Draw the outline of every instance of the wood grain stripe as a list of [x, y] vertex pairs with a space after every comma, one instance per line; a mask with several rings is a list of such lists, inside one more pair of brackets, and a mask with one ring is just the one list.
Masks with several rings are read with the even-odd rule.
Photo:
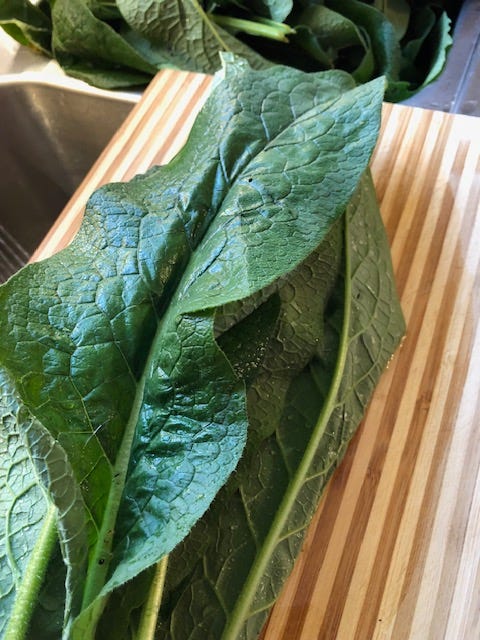
[[[418, 398], [403, 452], [401, 463], [396, 475], [386, 516], [389, 526], [383, 529], [374, 564], [375, 570], [366, 593], [364, 604], [360, 617], [363, 630], [368, 612], [378, 611], [388, 573], [388, 567], [394, 554], [404, 512], [398, 509], [398, 504], [405, 504], [404, 509], [408, 508], [409, 493], [423, 442], [422, 440], [432, 401], [434, 373], [438, 370], [448, 328], [447, 322], [452, 312], [454, 299], [447, 295], [444, 289], [445, 305], [439, 305], [445, 309], [431, 334], [430, 346], [425, 362], [420, 383], [421, 393]], [[436, 242], [430, 245], [420, 283], [420, 291], [424, 282], [432, 282], [435, 277], [434, 267], [439, 263], [438, 256], [446, 231], [448, 220], [447, 215], [438, 217], [434, 230]], [[433, 326], [428, 309], [418, 302], [414, 306], [415, 313], [411, 315], [409, 327], [419, 326], [419, 322], [425, 322], [427, 332]], [[414, 344], [416, 353], [425, 353], [425, 341], [422, 337], [423, 326], [420, 326], [418, 338]], [[371, 615], [366, 637], [373, 637], [376, 619]], [[412, 494], [417, 503], [414, 507], [419, 508], [421, 479]], [[433, 297], [423, 298], [431, 305]], [[462, 162], [461, 152], [457, 159]], [[427, 444], [433, 440], [428, 437]], [[450, 195], [445, 194], [445, 198], [449, 199]], [[431, 458], [427, 454], [427, 462]], [[446, 207], [441, 208], [446, 211]]]
[[[468, 306], [468, 300], [472, 285], [471, 278], [466, 274], [471, 283], [463, 282], [459, 288], [458, 273], [467, 273], [461, 269], [464, 251], [464, 235], [471, 238], [470, 244], [476, 245], [478, 241], [478, 234], [474, 232], [475, 208], [467, 204], [463, 218], [464, 224], [458, 238], [450, 266], [448, 282], [445, 287], [437, 327], [448, 324], [442, 351], [440, 340], [435, 339], [431, 347], [444, 358], [456, 356], [451, 368], [445, 369], [443, 376], [437, 375], [442, 363], [438, 361], [426, 376], [437, 380], [438, 398], [432, 397], [432, 403], [437, 410], [439, 403], [445, 398], [443, 412], [440, 419], [438, 436], [431, 439], [432, 450], [427, 459], [430, 465], [428, 482], [423, 503], [420, 511], [415, 539], [423, 540], [431, 555], [436, 545], [434, 517], [440, 513], [444, 515], [446, 506], [453, 509], [455, 505], [452, 490], [458, 480], [455, 476], [456, 470], [448, 486], [443, 483], [448, 467], [454, 433], [448, 426], [458, 422], [458, 399], [461, 395], [465, 384], [469, 360], [471, 356], [473, 324], [471, 315], [462, 313]], [[436, 572], [442, 586], [442, 595], [434, 609], [433, 620], [439, 621], [445, 612], [443, 603], [448, 599], [448, 577], [445, 573], [443, 578]], [[420, 583], [411, 587], [408, 596], [411, 601], [419, 600]], [[431, 575], [425, 599], [432, 603], [432, 594], [434, 586], [432, 571], [425, 569]], [[434, 561], [439, 570], [444, 560], [443, 554], [438, 549]], [[474, 196], [474, 201], [478, 202], [478, 183], [470, 193]], [[454, 241], [455, 235], [450, 228], [447, 233], [447, 240]], [[410, 557], [409, 573], [413, 571], [414, 558]], [[453, 578], [456, 559], [448, 572]], [[458, 185], [458, 194], [463, 193], [463, 185]], [[424, 534], [432, 529], [431, 540]], [[402, 618], [402, 628], [406, 628], [406, 620]], [[421, 468], [424, 474], [426, 470], [427, 461]], [[446, 263], [445, 255], [438, 260]], [[452, 517], [453, 521], [463, 522], [463, 520]], [[441, 505], [440, 500], [447, 501], [446, 505]], [[437, 472], [442, 469], [442, 476]], [[457, 501], [458, 506], [463, 501]], [[432, 637], [437, 637], [435, 632]]]
[[[363, 422], [326, 491], [307, 534], [303, 550], [261, 636], [266, 640], [473, 640], [480, 637], [480, 393], [480, 119], [385, 104], [380, 138], [371, 166], [392, 251], [392, 259], [408, 329], [407, 338], [380, 381]], [[158, 75], [87, 177], [35, 256], [46, 256], [69, 242], [79, 224], [87, 196], [99, 185], [112, 180], [124, 180], [155, 163], [166, 162], [183, 144], [195, 115], [210, 90], [211, 77], [167, 71]]]

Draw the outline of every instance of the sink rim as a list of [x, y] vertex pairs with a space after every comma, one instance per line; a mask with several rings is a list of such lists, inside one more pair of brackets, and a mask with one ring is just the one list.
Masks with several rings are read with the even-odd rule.
[[[55, 92], [52, 98], [55, 104], [59, 99], [61, 105], [68, 104], [72, 101], [82, 104], [79, 99], [95, 101], [102, 112], [117, 114], [134, 107], [142, 95], [142, 91], [112, 91], [93, 87], [84, 82], [64, 75], [52, 65], [49, 69], [35, 70], [26, 70], [10, 73], [0, 73], [0, 94], [14, 109], [23, 102], [17, 92], [26, 92], [26, 96], [33, 96], [42, 91]], [[39, 230], [38, 237], [33, 239], [27, 234], [21, 233], [8, 217], [5, 220], [0, 210], [0, 283], [6, 280], [22, 266], [28, 257], [31, 257], [60, 213], [68, 199], [59, 204], [59, 197], [49, 197], [49, 206], [43, 209], [52, 209], [55, 216], [48, 224], [41, 216], [36, 224]], [[74, 185], [70, 185], [70, 198], [78, 185], [77, 167], [70, 167], [70, 176], [77, 181]], [[16, 176], [7, 173], [6, 181], [8, 194], [8, 184], [14, 184]], [[88, 167], [87, 172], [97, 158], [96, 154]], [[35, 96], [33, 105], [37, 104]], [[16, 191], [13, 186], [10, 190]], [[38, 120], [34, 117], [32, 122]], [[69, 102], [63, 102], [68, 98]]]
[[132, 103], [132, 105], [138, 102], [142, 94], [142, 91], [122, 91], [101, 89], [70, 77], [47, 73], [42, 71], [25, 71], [20, 73], [0, 74], [0, 87], [28, 84], [38, 85], [61, 89], [86, 95], [100, 97], [105, 99]]

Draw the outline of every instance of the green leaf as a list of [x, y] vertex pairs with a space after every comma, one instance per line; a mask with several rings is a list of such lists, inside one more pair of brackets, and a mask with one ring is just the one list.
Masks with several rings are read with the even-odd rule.
[[186, 146], [168, 166], [155, 168], [128, 183], [103, 186], [90, 198], [80, 232], [69, 247], [45, 261], [29, 265], [0, 288], [0, 362], [15, 383], [17, 395], [33, 419], [25, 433], [43, 481], [59, 511], [58, 528], [67, 569], [66, 631], [71, 638], [91, 639], [110, 593], [153, 565], [172, 550], [200, 518], [236, 466], [245, 445], [247, 422], [245, 388], [214, 336], [216, 310], [273, 285], [320, 245], [345, 209], [369, 161], [378, 133], [383, 86], [381, 79], [355, 89], [349, 76], [340, 72], [309, 74], [279, 66], [255, 73], [243, 62], [231, 61], [198, 117]]
[[0, 26], [13, 38], [23, 45], [43, 53], [47, 55], [51, 55], [51, 22], [47, 15], [33, 4], [25, 0], [0, 0]]
[[105, 21], [111, 21], [121, 19], [121, 15], [116, 4], [115, 0], [86, 0], [87, 5], [95, 16], [95, 17]]
[[[343, 226], [337, 224], [319, 250], [285, 280], [279, 290], [284, 316], [307, 313], [311, 336], [304, 325], [299, 335], [292, 330], [291, 317], [281, 327], [255, 384], [250, 387], [248, 398], [249, 415], [256, 414], [249, 440], [252, 445], [235, 473], [190, 535], [171, 555], [167, 587], [157, 635], [165, 640], [213, 638], [255, 640], [299, 552], [304, 534], [326, 482], [343, 454], [360, 420], [376, 383], [404, 331], [404, 325], [396, 294], [388, 247], [370, 178], [365, 176], [345, 215]], [[324, 337], [314, 344], [315, 325], [325, 325]], [[337, 278], [332, 290], [332, 278], [335, 274]], [[303, 352], [304, 363], [297, 357]]]
[[322, 5], [310, 5], [299, 15], [296, 29], [297, 35], [293, 40], [305, 49], [309, 54], [326, 68], [340, 67], [350, 72], [357, 81], [365, 82], [373, 77], [375, 69], [375, 63], [369, 35], [363, 28], [357, 26], [345, 16]]
[[355, 0], [328, 0], [327, 5], [333, 9], [340, 12], [366, 31], [369, 38], [373, 54], [375, 66], [374, 75], [384, 75], [388, 81], [385, 99], [395, 101], [406, 98], [410, 93], [408, 89], [408, 83], [400, 81], [401, 55], [400, 45], [392, 23], [376, 8]]
[[338, 50], [346, 47], [363, 44], [361, 36], [358, 29], [354, 23], [340, 13], [334, 11], [323, 5], [310, 5], [303, 10], [298, 19], [298, 23], [308, 26], [317, 37], [319, 44], [326, 49], [331, 49]]
[[150, 591], [154, 573], [153, 568], [145, 571], [136, 578], [114, 591], [109, 599], [97, 629], [97, 638], [111, 638], [115, 640], [143, 640], [138, 634], [141, 615]]
[[86, 82], [96, 87], [107, 90], [131, 87], [143, 87], [149, 83], [152, 77], [151, 74], [146, 74], [127, 69], [113, 69], [107, 65], [82, 63], [74, 60], [69, 57], [60, 56], [63, 70], [70, 76]]
[[248, 0], [242, 4], [253, 13], [269, 18], [274, 21], [279, 22], [284, 22], [291, 12], [293, 8], [293, 0]]
[[21, 637], [26, 633], [42, 582], [52, 545], [56, 539], [55, 514], [45, 497], [40, 485], [25, 441], [20, 428], [18, 414], [19, 406], [12, 384], [6, 375], [0, 371], [0, 472], [0, 506], [1, 522], [0, 555], [0, 633], [2, 637], [11, 640]]
[[[140, 80], [144, 81], [156, 72], [156, 67], [143, 57], [120, 36], [110, 25], [95, 17], [86, 0], [56, 0], [52, 8], [53, 37], [52, 41], [54, 54], [59, 63], [73, 75], [88, 77], [94, 81], [96, 76], [105, 74], [106, 70], [112, 70], [112, 78], [110, 86], [123, 86], [128, 77], [128, 84], [138, 84]], [[108, 86], [103, 81], [100, 86]]]
[[433, 47], [432, 63], [428, 73], [421, 86], [425, 86], [437, 78], [441, 72], [445, 64], [446, 60], [447, 52], [453, 43], [453, 40], [450, 34], [451, 21], [446, 13], [444, 11], [437, 22], [433, 31]]
[[394, 27], [397, 39], [400, 41], [405, 34], [408, 28], [411, 8], [407, 0], [375, 0], [374, 4], [375, 8], [382, 12]]
[[436, 20], [435, 12], [429, 6], [417, 8], [419, 9], [412, 14], [412, 25], [406, 39], [408, 40], [402, 47], [402, 55], [404, 59], [404, 66], [409, 62], [413, 68], [416, 60], [422, 46], [430, 33], [435, 24]]
[[150, 0], [146, 2], [138, 0], [118, 0], [117, 4], [125, 20], [132, 29], [154, 44], [157, 49], [163, 47], [170, 58], [175, 60], [177, 66], [183, 69], [208, 73], [213, 73], [220, 68], [220, 52], [229, 52], [244, 57], [253, 68], [264, 68], [270, 65], [259, 54], [223, 29], [204, 10], [201, 3], [197, 0]]
[[411, 94], [433, 81], [441, 72], [445, 64], [447, 52], [452, 43], [450, 32], [451, 22], [446, 13], [442, 12], [438, 16], [430, 5], [418, 8], [412, 12], [411, 24], [402, 44], [402, 53], [403, 59], [401, 77], [410, 83]]
[[400, 63], [400, 49], [393, 26], [380, 11], [357, 0], [328, 0], [326, 5], [337, 11], [338, 11], [351, 20], [358, 26], [363, 27], [369, 35], [374, 53], [377, 74], [382, 74], [386, 75], [388, 79], [396, 79], [398, 75]]
[[45, 579], [38, 596], [35, 610], [33, 614], [29, 630], [26, 636], [28, 640], [50, 640], [62, 637], [62, 631], [64, 627], [64, 621], [66, 601], [66, 595], [65, 588], [67, 577], [60, 546], [57, 542], [46, 571]]
[[365, 52], [363, 56], [360, 60], [356, 60], [356, 66], [352, 71], [352, 75], [358, 83], [362, 83], [366, 82], [375, 76], [375, 61], [374, 54], [369, 35], [364, 29], [360, 29], [364, 42]]

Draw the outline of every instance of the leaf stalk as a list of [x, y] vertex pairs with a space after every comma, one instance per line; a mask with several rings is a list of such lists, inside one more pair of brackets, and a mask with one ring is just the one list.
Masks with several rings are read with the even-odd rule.
[[57, 538], [57, 509], [52, 503], [48, 508], [40, 534], [27, 566], [23, 574], [23, 578], [18, 588], [13, 609], [10, 615], [9, 623], [4, 636], [4, 640], [24, 640], [29, 629], [30, 621], [37, 603], [38, 597]]
[[211, 19], [220, 26], [235, 32], [242, 32], [250, 35], [267, 38], [268, 39], [288, 43], [287, 35], [295, 34], [295, 30], [285, 24], [267, 20], [259, 19], [255, 21], [217, 14], [210, 14]]
[[345, 277], [344, 294], [345, 302], [339, 351], [330, 389], [304, 455], [295, 473], [291, 479], [289, 485], [263, 544], [256, 558], [251, 571], [244, 585], [230, 619], [227, 624], [221, 640], [236, 640], [241, 634], [242, 627], [249, 614], [251, 604], [260, 582], [266, 571], [271, 557], [286, 525], [289, 515], [307, 475], [336, 403], [348, 352], [350, 326], [352, 289], [351, 284], [351, 258], [350, 254], [348, 212], [344, 216]]
[[148, 596], [148, 598], [143, 609], [137, 636], [138, 640], [153, 640], [154, 638], [158, 615], [164, 589], [168, 562], [168, 556], [165, 556], [157, 565]]

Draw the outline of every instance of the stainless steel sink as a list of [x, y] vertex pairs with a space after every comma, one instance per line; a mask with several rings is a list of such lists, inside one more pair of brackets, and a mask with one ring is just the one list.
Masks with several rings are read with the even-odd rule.
[[17, 74], [0, 76], [0, 282], [5, 280], [23, 264], [33, 252], [81, 181], [136, 102], [138, 95], [129, 95], [97, 90], [66, 80], [45, 81], [35, 74]]

